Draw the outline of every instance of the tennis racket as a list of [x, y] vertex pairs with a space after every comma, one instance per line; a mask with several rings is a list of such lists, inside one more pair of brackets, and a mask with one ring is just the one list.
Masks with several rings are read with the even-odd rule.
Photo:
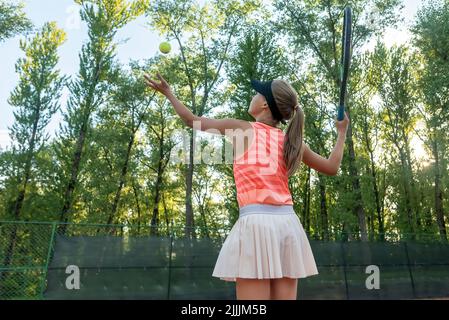
[[340, 94], [338, 110], [337, 120], [341, 122], [344, 118], [347, 90], [347, 85], [349, 74], [351, 58], [352, 48], [352, 12], [350, 7], [346, 7], [344, 11], [343, 33], [342, 38], [342, 49], [340, 69]]

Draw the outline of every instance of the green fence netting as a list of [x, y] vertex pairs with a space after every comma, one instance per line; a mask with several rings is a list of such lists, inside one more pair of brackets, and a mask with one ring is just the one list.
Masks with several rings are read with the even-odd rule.
[[45, 282], [47, 266], [51, 252], [51, 248], [52, 238], [55, 234], [54, 225], [50, 224], [30, 223], [0, 223], [0, 299], [40, 299], [45, 289]]
[[[147, 226], [124, 226], [10, 222], [0, 222], [0, 299], [235, 299], [235, 284], [217, 279], [211, 276], [220, 249], [228, 230], [196, 230], [197, 238], [184, 237], [184, 228], [168, 228], [161, 226], [156, 230]], [[387, 242], [329, 242], [310, 240], [320, 275], [299, 280], [298, 299], [405, 299], [449, 296], [449, 244], [438, 241], [438, 237], [419, 238], [427, 241], [413, 241], [390, 237], [398, 240]], [[367, 277], [366, 268], [373, 265], [379, 267], [380, 289], [367, 289], [366, 284]], [[74, 266], [79, 272], [79, 289], [73, 289], [66, 283], [71, 275], [70, 266]]]

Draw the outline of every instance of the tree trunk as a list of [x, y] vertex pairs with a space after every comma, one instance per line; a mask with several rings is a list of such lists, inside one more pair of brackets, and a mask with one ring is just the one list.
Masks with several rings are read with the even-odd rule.
[[[27, 151], [27, 157], [25, 165], [23, 184], [20, 188], [15, 202], [14, 207], [13, 215], [15, 221], [19, 220], [25, 197], [28, 183], [31, 177], [31, 165], [33, 157], [34, 149], [36, 142], [36, 138], [37, 128], [39, 120], [39, 116], [40, 108], [38, 104], [35, 118], [33, 124], [32, 134], [31, 136], [29, 149]], [[17, 225], [12, 225], [12, 230], [11, 234], [5, 255], [3, 261], [3, 267], [6, 268], [10, 265], [12, 259], [16, 244], [17, 238]], [[0, 275], [0, 285], [6, 282], [6, 271]]]
[[[371, 175], [372, 180], [373, 192], [375, 199], [376, 215], [378, 226], [379, 241], [384, 241], [385, 237], [384, 232], [384, 224], [383, 220], [381, 207], [380, 202], [379, 190], [377, 180], [377, 171], [375, 166], [374, 155], [374, 149], [370, 141], [369, 126], [366, 118], [364, 118], [363, 127], [363, 136], [366, 148], [369, 155], [370, 163], [367, 171], [369, 171]], [[371, 217], [370, 220], [371, 235], [374, 236], [374, 217]]]
[[207, 238], [210, 238], [210, 236], [207, 223], [206, 216], [205, 212], [204, 207], [203, 205], [200, 205], [200, 212], [202, 219], [204, 223], [204, 231]]
[[162, 178], [161, 161], [159, 161], [158, 168], [157, 179], [155, 189], [155, 195], [153, 205], [153, 209], [151, 221], [151, 230], [150, 234], [152, 235], [156, 235], [157, 234], [157, 230], [159, 223], [159, 211], [160, 193], [162, 182]]
[[[374, 227], [374, 212], [370, 209], [368, 214], [367, 217], [367, 221], [369, 232], [368, 237], [370, 241], [373, 241], [375, 236]], [[370, 173], [371, 169], [368, 163], [366, 166], [366, 172], [367, 174]]]
[[319, 175], [319, 180], [320, 202], [320, 208], [321, 226], [322, 230], [321, 231], [321, 239], [327, 241], [329, 240], [328, 219], [327, 205], [326, 196], [326, 186], [324, 181], [324, 177], [320, 174]]
[[381, 222], [382, 220], [383, 233], [381, 233], [380, 241], [385, 241], [386, 239], [386, 234], [384, 225], [384, 221], [383, 217], [385, 216], [385, 205], [386, 185], [386, 166], [383, 167], [381, 179], [383, 188], [381, 190], [379, 187], [379, 196], [380, 212]]
[[310, 167], [307, 167], [307, 175], [306, 182], [304, 186], [303, 197], [304, 195], [302, 215], [303, 217], [302, 219], [304, 224], [305, 230], [307, 234], [310, 234], [310, 181], [311, 171]]
[[164, 156], [164, 129], [162, 129], [161, 135], [159, 141], [159, 158], [157, 170], [157, 177], [155, 189], [155, 196], [153, 208], [153, 212], [151, 222], [151, 234], [157, 234], [157, 230], [159, 223], [159, 210], [160, 194], [162, 186], [162, 181], [165, 165], [163, 165], [163, 161], [165, 161]]
[[185, 236], [188, 238], [195, 237], [194, 222], [194, 218], [192, 206], [192, 197], [193, 177], [194, 165], [193, 161], [194, 157], [194, 150], [193, 146], [194, 140], [194, 131], [192, 128], [190, 138], [189, 161], [187, 165], [186, 180], [186, 198], [185, 202], [186, 208], [186, 217]]
[[140, 235], [141, 215], [141, 210], [140, 205], [138, 192], [137, 187], [136, 187], [134, 182], [133, 181], [132, 185], [135, 198], [137, 210], [137, 234]]
[[130, 138], [130, 139], [128, 143], [127, 150], [125, 158], [125, 161], [122, 168], [119, 180], [119, 184], [115, 195], [110, 214], [108, 219], [107, 224], [112, 224], [116, 215], [118, 209], [118, 205], [121, 197], [121, 192], [125, 183], [125, 179], [127, 174], [130, 156], [131, 156], [131, 152], [135, 137], [134, 133], [133, 133]]
[[375, 197], [376, 213], [377, 220], [378, 224], [378, 230], [380, 242], [385, 240], [384, 227], [384, 223], [382, 215], [382, 211], [381, 207], [380, 202], [379, 190], [377, 182], [377, 172], [375, 167], [374, 156], [373, 151], [372, 153], [370, 149], [369, 151], [370, 157], [370, 168], [371, 174], [373, 181], [373, 192]]
[[436, 139], [434, 139], [433, 144], [433, 149], [432, 147], [433, 155], [435, 160], [434, 165], [434, 178], [435, 186], [434, 190], [435, 202], [435, 211], [436, 215], [437, 223], [439, 230], [440, 236], [443, 241], [447, 241], [447, 237], [445, 225], [443, 206], [443, 193], [441, 187], [440, 165], [439, 156], [438, 145]]
[[23, 184], [22, 188], [20, 189], [15, 203], [14, 210], [14, 216], [16, 221], [20, 217], [21, 211], [25, 197], [26, 191], [27, 186], [30, 179], [31, 173], [31, 165], [33, 157], [34, 150], [36, 142], [37, 126], [38, 126], [40, 115], [39, 117], [40, 108], [38, 104], [33, 123], [32, 135], [31, 136], [29, 148], [27, 151], [27, 157], [25, 165]]
[[411, 203], [414, 210], [415, 215], [415, 219], [417, 227], [417, 231], [419, 231], [421, 224], [422, 226], [421, 219], [421, 215], [420, 211], [421, 206], [417, 192], [417, 190], [413, 174], [413, 172], [411, 156], [410, 148], [408, 139], [405, 133], [403, 131], [405, 146], [405, 151], [407, 167], [407, 175], [410, 182], [411, 194]]
[[400, 156], [401, 164], [403, 171], [403, 182], [404, 194], [405, 204], [407, 216], [408, 230], [411, 235], [411, 239], [414, 240], [415, 238], [415, 227], [414, 225], [412, 208], [411, 197], [410, 185], [408, 180], [407, 167], [406, 157], [403, 150], [397, 145]]
[[[355, 195], [355, 203], [353, 209], [354, 214], [357, 215], [360, 234], [362, 241], [367, 241], [367, 231], [365, 217], [365, 212], [363, 206], [361, 195], [360, 181], [358, 174], [358, 170], [355, 163], [356, 159], [353, 141], [352, 136], [352, 125], [350, 124], [348, 128], [347, 137], [349, 156], [349, 170], [351, 177], [352, 181], [352, 185], [353, 191]], [[349, 108], [348, 113], [349, 115]]]
[[[60, 222], [67, 222], [68, 218], [67, 216], [71, 208], [72, 204], [72, 199], [75, 188], [78, 178], [79, 171], [84, 144], [86, 135], [87, 127], [87, 123], [85, 122], [81, 125], [81, 129], [77, 141], [73, 159], [71, 167], [71, 176], [64, 195], [64, 202], [62, 210], [60, 216]], [[60, 227], [59, 233], [64, 234], [66, 230], [67, 225], [63, 223]]]
[[[80, 110], [83, 114], [80, 131], [78, 135], [72, 162], [70, 179], [64, 194], [64, 202], [60, 217], [60, 222], [68, 222], [68, 215], [72, 207], [72, 200], [76, 185], [77, 184], [83, 150], [87, 134], [92, 105], [96, 87], [100, 80], [101, 62], [101, 58], [100, 61], [96, 61], [96, 64], [94, 68], [94, 76], [90, 84], [89, 89], [85, 98], [84, 103]], [[58, 233], [63, 234], [66, 232], [67, 224], [61, 224]]]
[[[345, 242], [354, 240], [354, 230], [351, 229], [351, 226], [349, 222], [348, 224], [348, 220], [344, 219], [346, 220], [342, 220], [341, 231], [340, 237], [340, 241]], [[341, 190], [340, 192], [345, 193], [350, 193], [352, 190], [351, 186], [346, 183], [342, 185]], [[351, 210], [349, 207], [347, 210]], [[358, 225], [357, 228], [358, 230]]]
[[162, 195], [162, 204], [163, 204], [165, 220], [167, 229], [167, 235], [170, 235], [170, 222], [169, 213], [167, 209], [165, 198], [165, 196], [163, 192]]

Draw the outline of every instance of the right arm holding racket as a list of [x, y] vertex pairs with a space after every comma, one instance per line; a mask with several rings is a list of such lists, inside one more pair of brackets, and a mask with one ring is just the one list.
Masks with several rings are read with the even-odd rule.
[[304, 163], [315, 170], [324, 174], [332, 176], [336, 175], [340, 166], [342, 161], [345, 142], [347, 129], [350, 121], [346, 113], [344, 119], [341, 121], [336, 121], [337, 134], [337, 141], [329, 157], [330, 158], [325, 158], [316, 153], [309, 148], [306, 143], [302, 159]]

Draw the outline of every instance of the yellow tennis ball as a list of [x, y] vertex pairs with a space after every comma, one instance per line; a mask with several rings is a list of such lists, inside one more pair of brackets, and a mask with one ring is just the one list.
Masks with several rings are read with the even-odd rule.
[[159, 47], [159, 49], [162, 53], [167, 54], [171, 51], [171, 47], [170, 43], [166, 42], [162, 42]]

